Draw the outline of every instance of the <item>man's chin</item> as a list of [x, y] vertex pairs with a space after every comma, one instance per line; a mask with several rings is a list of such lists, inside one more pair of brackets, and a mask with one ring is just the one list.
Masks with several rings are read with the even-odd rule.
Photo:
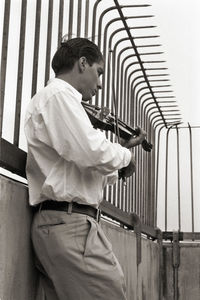
[[83, 99], [81, 100], [86, 102], [91, 100], [92, 98], [92, 96], [84, 96], [81, 98]]

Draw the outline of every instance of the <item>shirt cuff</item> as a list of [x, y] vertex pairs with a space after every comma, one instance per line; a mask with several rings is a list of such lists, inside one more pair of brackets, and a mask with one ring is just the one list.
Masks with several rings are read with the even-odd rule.
[[124, 156], [124, 167], [127, 167], [129, 164], [131, 160], [132, 155], [130, 150], [129, 150], [126, 148], [124, 148], [125, 153]]

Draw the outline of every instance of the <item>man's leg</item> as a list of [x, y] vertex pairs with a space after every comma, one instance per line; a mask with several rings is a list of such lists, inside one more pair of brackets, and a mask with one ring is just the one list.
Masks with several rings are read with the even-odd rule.
[[56, 293], [55, 288], [52, 281], [51, 280], [45, 272], [42, 266], [39, 261], [35, 257], [35, 264], [38, 270], [39, 276], [39, 281], [37, 293], [36, 298], [36, 300], [59, 300], [59, 299]]
[[35, 251], [44, 269], [54, 286], [59, 300], [64, 300], [68, 299], [73, 300], [125, 300], [124, 279], [121, 268], [111, 249], [111, 245], [106, 238], [98, 223], [93, 219], [87, 216], [74, 213], [70, 215], [64, 212], [50, 211], [42, 211], [35, 216], [35, 218], [32, 229], [32, 238]]

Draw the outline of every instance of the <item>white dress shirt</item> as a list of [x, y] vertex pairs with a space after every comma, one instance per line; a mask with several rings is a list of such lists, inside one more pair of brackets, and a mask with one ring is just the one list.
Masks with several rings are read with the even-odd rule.
[[131, 152], [127, 149], [116, 143], [110, 142], [101, 131], [94, 129], [81, 103], [82, 95], [68, 83], [57, 78], [50, 80], [47, 86], [36, 94], [31, 100], [28, 106], [25, 119], [25, 133], [27, 138], [28, 146], [27, 165], [26, 170], [29, 187], [29, 199], [30, 205], [35, 205], [47, 199], [51, 199], [59, 201], [73, 201], [83, 204], [90, 205], [97, 208], [101, 202], [103, 189], [107, 183], [113, 184], [116, 180], [118, 176], [117, 170], [127, 166], [130, 162], [131, 158]]

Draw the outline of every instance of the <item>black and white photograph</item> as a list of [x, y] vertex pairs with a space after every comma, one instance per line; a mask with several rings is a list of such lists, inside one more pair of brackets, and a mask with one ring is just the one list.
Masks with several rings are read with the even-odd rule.
[[196, 0], [6, 0], [0, 0], [0, 131], [1, 135], [0, 150], [0, 300], [200, 300], [200, 86], [200, 2]]

